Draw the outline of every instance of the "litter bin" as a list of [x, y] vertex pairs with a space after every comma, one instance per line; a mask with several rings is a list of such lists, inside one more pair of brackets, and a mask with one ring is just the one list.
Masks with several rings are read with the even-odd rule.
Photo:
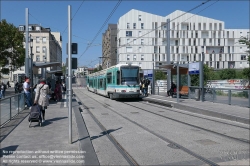
[[200, 89], [195, 89], [195, 98], [198, 102], [200, 99]]

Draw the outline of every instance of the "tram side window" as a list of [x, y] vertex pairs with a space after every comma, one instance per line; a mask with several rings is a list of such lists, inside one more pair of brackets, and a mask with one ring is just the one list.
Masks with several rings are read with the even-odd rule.
[[117, 85], [120, 85], [120, 71], [117, 71]]
[[93, 87], [93, 83], [92, 80], [89, 80], [89, 86], [92, 87]]
[[99, 88], [103, 88], [103, 79], [100, 79], [99, 82]]
[[106, 81], [107, 80], [103, 79], [103, 87], [105, 91], [106, 89]]
[[107, 84], [113, 83], [112, 82], [112, 73], [107, 73]]

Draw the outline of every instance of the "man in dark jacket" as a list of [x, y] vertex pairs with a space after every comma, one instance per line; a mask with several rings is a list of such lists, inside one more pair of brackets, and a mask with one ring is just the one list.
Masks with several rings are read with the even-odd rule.
[[146, 80], [145, 78], [143, 82], [144, 84], [144, 95], [147, 96], [148, 96], [148, 85], [150, 85], [150, 81], [147, 77]]

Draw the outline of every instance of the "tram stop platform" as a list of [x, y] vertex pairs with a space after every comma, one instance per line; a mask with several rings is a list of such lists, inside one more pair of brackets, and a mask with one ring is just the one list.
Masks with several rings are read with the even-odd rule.
[[202, 101], [197, 101], [193, 99], [188, 99], [180, 98], [178, 104], [176, 98], [169, 98], [165, 96], [157, 95], [150, 95], [147, 97], [142, 97], [142, 100], [150, 102], [155, 103], [169, 107], [171, 107], [182, 110], [187, 111], [194, 113], [210, 116], [219, 118], [238, 122], [248, 124], [250, 124], [250, 108], [238, 106], [236, 105], [230, 105], [218, 103], [215, 103], [207, 101], [201, 102]]
[[51, 101], [45, 114], [45, 121], [41, 128], [36, 121], [32, 123], [29, 129], [28, 115], [30, 110], [23, 110], [12, 120], [5, 125], [1, 127], [1, 157], [1, 165], [72, 165], [100, 165], [91, 142], [83, 119], [79, 110], [79, 105], [73, 97], [72, 104], [72, 144], [69, 144], [69, 128], [68, 109], [66, 106], [66, 99], [62, 99], [62, 101], [58, 102]]

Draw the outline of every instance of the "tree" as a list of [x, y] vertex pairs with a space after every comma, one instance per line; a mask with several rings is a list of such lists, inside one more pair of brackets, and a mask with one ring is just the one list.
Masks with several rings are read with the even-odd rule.
[[[24, 34], [17, 29], [13, 24], [9, 23], [4, 19], [0, 21], [0, 78], [2, 74], [9, 74], [10, 71], [13, 71], [18, 68], [24, 65], [25, 55], [25, 49], [23, 48], [23, 44]], [[5, 66], [10, 65], [7, 67]]]
[[[207, 66], [209, 65], [204, 64], [203, 70], [204, 74], [204, 85], [206, 85], [208, 80], [210, 80], [210, 76], [212, 72], [212, 69]], [[191, 75], [191, 86], [199, 86], [199, 74], [194, 74], [196, 75]]]
[[62, 72], [64, 76], [66, 73], [66, 66], [62, 66]]
[[250, 40], [246, 37], [241, 37], [239, 41], [240, 44], [245, 44], [247, 46], [248, 50], [246, 52], [248, 55], [247, 60], [249, 65], [248, 68], [244, 68], [242, 72], [244, 78], [248, 79], [250, 85]]
[[225, 79], [235, 79], [236, 77], [236, 70], [234, 69], [225, 69], [221, 70], [220, 74], [219, 72], [220, 78], [224, 80]]
[[155, 80], [165, 80], [166, 79], [166, 75], [163, 71], [159, 70], [157, 71], [155, 71]]

